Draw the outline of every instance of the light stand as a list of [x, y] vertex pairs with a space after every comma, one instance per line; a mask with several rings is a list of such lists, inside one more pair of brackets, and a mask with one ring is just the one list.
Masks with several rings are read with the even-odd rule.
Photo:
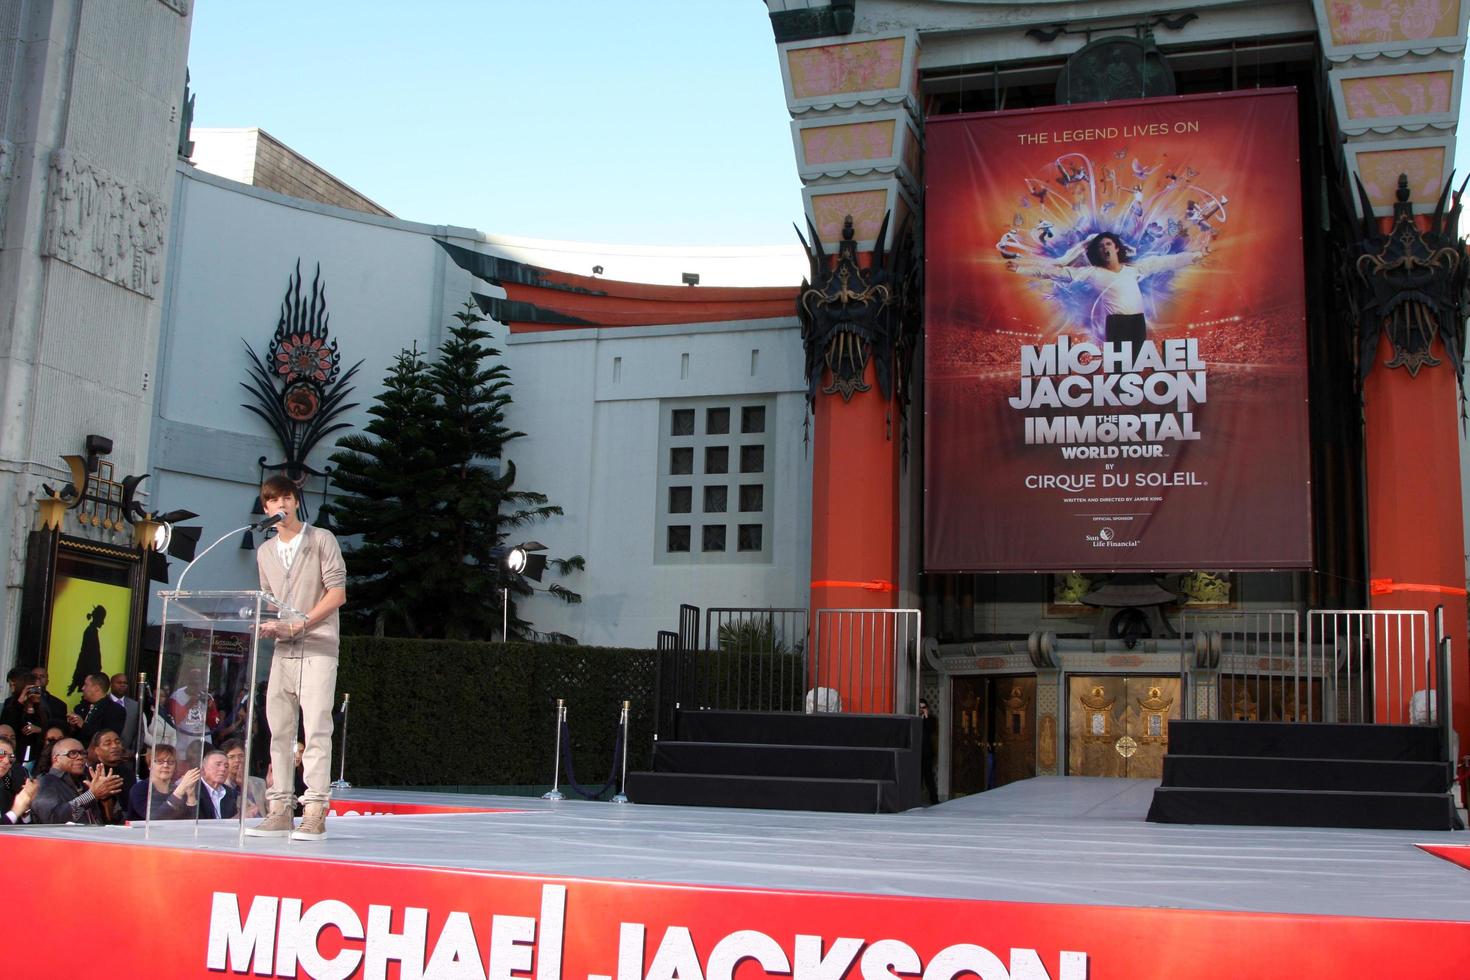
[[347, 733], [348, 711], [350, 699], [350, 693], [344, 693], [341, 709], [342, 721], [342, 732], [341, 753], [338, 779], [333, 781], [330, 785], [332, 789], [352, 789], [351, 784], [345, 778], [345, 764], [347, 745]]
[[564, 799], [564, 795], [559, 790], [559, 770], [561, 739], [561, 732], [566, 720], [566, 709], [564, 699], [557, 699], [557, 713], [553, 788], [542, 796], [542, 800], [555, 801], [560, 801]]
[[618, 792], [612, 797], [611, 802], [625, 804], [630, 802], [625, 792], [628, 743], [628, 728], [630, 701], [623, 700], [619, 724], [621, 732], [621, 743], [620, 776], [618, 786]]

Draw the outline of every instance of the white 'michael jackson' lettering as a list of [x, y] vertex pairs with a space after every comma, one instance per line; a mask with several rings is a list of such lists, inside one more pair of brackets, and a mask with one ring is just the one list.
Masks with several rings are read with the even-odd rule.
[[[397, 962], [402, 980], [503, 980], [530, 972], [539, 919], [523, 916], [493, 915], [486, 958], [481, 957], [482, 946], [468, 912], [451, 911], [431, 948], [428, 935], [428, 909], [404, 906], [396, 931], [394, 927], [395, 908], [385, 905], [369, 905], [366, 924], [352, 907], [332, 898], [303, 907], [301, 899], [261, 895], [253, 897], [248, 913], [242, 918], [237, 894], [229, 892], [213, 893], [206, 963], [209, 971], [262, 976], [304, 976], [317, 980], [345, 980], [360, 974], [365, 980], [384, 980], [390, 961]], [[542, 888], [539, 955], [535, 957], [535, 980], [561, 980], [566, 887], [548, 884]], [[323, 929], [333, 926], [347, 942], [335, 956], [323, 957], [318, 944]]]
[[[366, 919], [344, 902], [330, 898], [305, 905], [299, 897], [254, 896], [244, 917], [235, 892], [213, 893], [206, 961], [210, 972], [305, 977], [315, 980], [384, 980], [393, 961], [402, 980], [508, 980], [534, 972], [534, 980], [561, 980], [567, 887], [544, 884], [539, 918], [492, 914], [487, 941], [482, 940], [468, 911], [450, 910], [438, 935], [430, 941], [427, 908], [368, 905]], [[1053, 975], [1034, 948], [1010, 948], [1008, 963], [983, 946], [961, 942], [941, 949], [925, 964], [913, 946], [903, 940], [841, 937], [828, 944], [818, 935], [794, 935], [791, 950], [759, 930], [735, 930], [714, 941], [702, 958], [688, 927], [671, 924], [662, 934], [645, 971], [647, 925], [620, 922], [615, 980], [732, 980], [743, 961], [752, 960], [769, 977], [789, 977], [793, 980], [843, 980], [856, 964], [861, 980], [893, 980], [896, 974], [928, 980], [956, 980], [969, 973], [981, 980], [1087, 980], [1088, 956], [1084, 952], [1060, 951]], [[320, 937], [327, 928], [339, 932], [343, 942], [333, 957], [322, 956]], [[590, 973], [587, 980], [613, 980]]]

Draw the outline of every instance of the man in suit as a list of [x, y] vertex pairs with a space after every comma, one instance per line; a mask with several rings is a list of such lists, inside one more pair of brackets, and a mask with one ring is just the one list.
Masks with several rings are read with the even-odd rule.
[[93, 738], [104, 729], [121, 734], [126, 722], [126, 710], [109, 697], [110, 681], [107, 675], [99, 672], [88, 675], [82, 684], [83, 699], [78, 705], [76, 711], [67, 716], [70, 733], [85, 745], [90, 745]]
[[198, 815], [200, 819], [229, 819], [238, 815], [238, 792], [228, 781], [229, 765], [226, 753], [217, 748], [209, 748], [204, 753], [201, 769], [200, 791], [198, 798]]
[[110, 682], [110, 697], [112, 701], [122, 706], [125, 712], [125, 721], [121, 736], [124, 747], [131, 754], [137, 745], [140, 713], [138, 700], [128, 696], [128, 679], [126, 674], [119, 673], [112, 676]]

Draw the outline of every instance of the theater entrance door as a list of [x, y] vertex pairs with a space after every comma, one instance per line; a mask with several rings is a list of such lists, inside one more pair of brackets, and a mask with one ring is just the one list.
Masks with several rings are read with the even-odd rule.
[[1179, 677], [1102, 675], [1084, 676], [1075, 675], [1068, 677], [1068, 775], [1140, 778], [1162, 778], [1162, 760], [1167, 749], [1169, 720], [1179, 718]]
[[987, 790], [1035, 775], [1036, 678], [1032, 675], [1001, 676], [962, 675], [952, 677], [950, 798]]

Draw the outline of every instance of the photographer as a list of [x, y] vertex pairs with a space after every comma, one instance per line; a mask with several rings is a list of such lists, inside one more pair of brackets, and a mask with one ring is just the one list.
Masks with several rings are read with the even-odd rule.
[[33, 760], [39, 757], [42, 744], [43, 734], [47, 727], [60, 719], [51, 717], [34, 674], [30, 668], [17, 667], [10, 671], [7, 678], [11, 693], [0, 707], [0, 723], [8, 725], [15, 731], [17, 738], [16, 748], [23, 759], [28, 757]]

